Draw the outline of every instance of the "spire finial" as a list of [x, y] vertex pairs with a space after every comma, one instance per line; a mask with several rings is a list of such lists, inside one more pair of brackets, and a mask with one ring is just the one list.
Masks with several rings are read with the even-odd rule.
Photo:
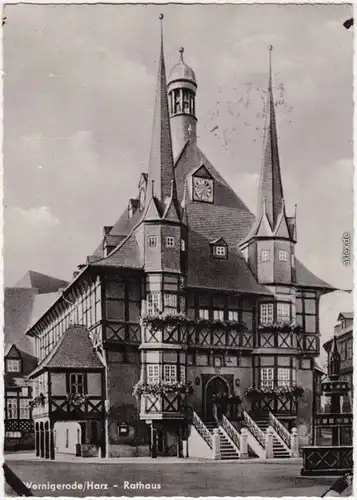
[[163, 22], [164, 16], [161, 12], [159, 16], [160, 24], [161, 40], [161, 46], [163, 46]]
[[272, 87], [272, 54], [273, 46], [271, 45], [268, 46], [269, 54], [269, 82], [270, 90]]
[[184, 47], [180, 47], [179, 50], [180, 55], [180, 59], [183, 63], [184, 62], [183, 57], [184, 51]]

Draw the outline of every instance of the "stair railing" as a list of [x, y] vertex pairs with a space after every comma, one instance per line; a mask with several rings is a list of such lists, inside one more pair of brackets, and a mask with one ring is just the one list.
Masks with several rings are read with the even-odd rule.
[[243, 411], [243, 424], [250, 432], [255, 438], [261, 446], [265, 449], [265, 434], [254, 421], [248, 414], [246, 411]]
[[224, 430], [233, 442], [239, 451], [240, 447], [240, 435], [238, 431], [228, 419], [223, 414], [222, 418], [221, 425]]
[[291, 449], [291, 435], [289, 432], [274, 415], [270, 412], [269, 413], [269, 425], [271, 426], [281, 439], [288, 448], [290, 451]]
[[195, 411], [193, 411], [193, 424], [195, 428], [211, 449], [213, 448], [212, 439], [212, 435], [209, 430], [201, 419]]

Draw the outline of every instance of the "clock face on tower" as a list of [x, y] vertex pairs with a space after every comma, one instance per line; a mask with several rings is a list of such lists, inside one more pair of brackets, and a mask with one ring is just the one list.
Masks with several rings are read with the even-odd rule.
[[208, 202], [213, 203], [213, 180], [199, 177], [193, 177], [193, 195], [194, 200], [199, 201]]

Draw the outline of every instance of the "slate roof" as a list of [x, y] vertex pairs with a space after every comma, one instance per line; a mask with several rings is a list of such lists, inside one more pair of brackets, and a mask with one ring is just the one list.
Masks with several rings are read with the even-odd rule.
[[56, 292], [58, 289], [67, 287], [69, 283], [67, 281], [43, 274], [35, 271], [29, 270], [19, 281], [15, 286], [15, 288], [29, 288], [36, 289], [38, 294], [44, 294]]
[[104, 366], [93, 349], [93, 345], [89, 337], [88, 331], [86, 327], [81, 325], [71, 325], [65, 332], [53, 350], [49, 354], [30, 375], [32, 377], [41, 370], [45, 368], [84, 368], [103, 368]]
[[336, 288], [332, 286], [318, 277], [313, 273], [303, 264], [297, 259], [295, 259], [296, 274], [297, 284], [303, 287], [309, 287], [326, 289], [331, 290], [336, 290]]

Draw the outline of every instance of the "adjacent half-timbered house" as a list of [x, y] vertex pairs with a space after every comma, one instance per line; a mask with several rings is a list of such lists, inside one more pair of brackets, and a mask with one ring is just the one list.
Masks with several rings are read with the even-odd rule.
[[32, 388], [28, 376], [32, 370], [33, 371], [37, 364], [37, 359], [28, 353], [21, 350], [14, 344], [10, 344], [5, 351], [4, 364], [4, 397], [5, 407], [4, 416], [5, 436], [4, 445], [5, 449], [21, 449], [32, 448], [34, 444], [32, 413], [30, 403], [32, 396]]
[[36, 455], [46, 458], [54, 458], [56, 452], [74, 454], [81, 456], [106, 456], [105, 423], [105, 406], [106, 392], [104, 374], [104, 365], [94, 350], [86, 327], [73, 325], [66, 330], [50, 353], [40, 362], [38, 366], [30, 375], [33, 387], [32, 412], [35, 428]]
[[[200, 149], [196, 133], [197, 120], [195, 103], [197, 88], [196, 73], [185, 63], [181, 49], [179, 61], [166, 78], [163, 44], [161, 40], [152, 140], [148, 172], [140, 175], [137, 198], [129, 200], [127, 208], [114, 225], [104, 227], [102, 242], [60, 297], [27, 333], [35, 339], [40, 363], [36, 376], [49, 403], [45, 417], [51, 427], [51, 413], [76, 422], [91, 420], [92, 410], [101, 420], [102, 452], [111, 455], [129, 453], [128, 448], [147, 443], [142, 427], [149, 423], [151, 431], [151, 454], [181, 453], [191, 427], [195, 426], [210, 446], [208, 426], [219, 414], [236, 421], [238, 402], [243, 399], [245, 425], [254, 438], [261, 441], [265, 418], [290, 443], [289, 431], [299, 420], [299, 401], [312, 394], [314, 358], [319, 355], [319, 298], [335, 289], [310, 271], [295, 257], [297, 218], [286, 214], [279, 155], [271, 67], [269, 76], [266, 131], [257, 214], [253, 215]], [[105, 377], [100, 398], [106, 398], [106, 412], [88, 401], [85, 411], [72, 415], [71, 403], [65, 399], [74, 372], [89, 377], [91, 366], [75, 367], [81, 355], [83, 331], [88, 331], [98, 365], [95, 369]], [[60, 376], [51, 365], [62, 342], [66, 343], [73, 365], [59, 366], [64, 389], [59, 393], [57, 380]], [[121, 424], [128, 426], [128, 435], [121, 435]], [[85, 325], [86, 330], [75, 328], [71, 325]], [[74, 352], [70, 353], [69, 333]]]

